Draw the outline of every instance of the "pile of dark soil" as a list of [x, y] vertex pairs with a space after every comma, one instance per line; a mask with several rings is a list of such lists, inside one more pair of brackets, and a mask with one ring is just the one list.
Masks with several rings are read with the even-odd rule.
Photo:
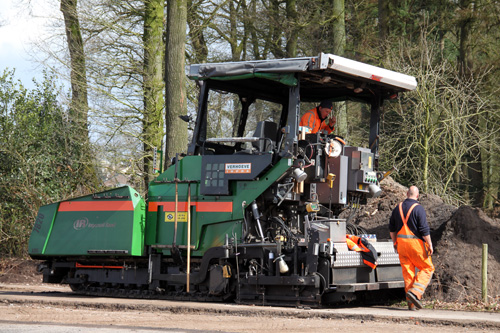
[[5, 259], [0, 259], [0, 283], [23, 284], [38, 284], [42, 282], [42, 278], [41, 274], [37, 273], [36, 268], [38, 264], [38, 261], [31, 260], [27, 260], [15, 258], [7, 258]]
[[[436, 269], [433, 280], [428, 289], [425, 297], [427, 300], [434, 299], [446, 302], [473, 302], [481, 299], [481, 284], [482, 244], [488, 244], [488, 293], [490, 300], [498, 300], [500, 296], [500, 220], [489, 218], [481, 210], [467, 206], [457, 207], [445, 204], [442, 199], [434, 195], [421, 194], [419, 201], [426, 210], [428, 222], [431, 228], [431, 238], [433, 242], [435, 252], [432, 258]], [[383, 193], [379, 198], [369, 199], [367, 204], [361, 207], [359, 213], [351, 222], [366, 229], [368, 233], [376, 234], [379, 239], [390, 239], [388, 227], [389, 219], [394, 207], [406, 198], [407, 188], [397, 183], [389, 177], [381, 182]]]

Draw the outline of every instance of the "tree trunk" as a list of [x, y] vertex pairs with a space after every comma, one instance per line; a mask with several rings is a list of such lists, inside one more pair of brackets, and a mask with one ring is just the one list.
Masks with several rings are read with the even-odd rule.
[[60, 9], [64, 17], [65, 29], [70, 57], [72, 98], [71, 102], [70, 113], [71, 119], [76, 125], [82, 141], [82, 143], [88, 143], [89, 139], [88, 132], [88, 104], [87, 81], [86, 73], [85, 56], [77, 9], [77, 0], [61, 0]]
[[299, 31], [297, 22], [298, 20], [297, 5], [296, 0], [286, 0], [287, 30], [288, 28], [286, 47], [286, 57], [293, 58], [297, 56], [297, 51], [298, 37]]
[[[459, 37], [459, 44], [458, 69], [461, 80], [471, 80], [473, 71], [471, 57], [472, 52], [470, 42], [472, 25], [475, 19], [474, 4], [469, 0], [460, 0], [460, 7], [461, 15], [458, 23]], [[482, 155], [479, 148], [472, 149], [468, 158], [468, 174], [470, 181], [469, 190], [473, 204], [480, 207], [484, 203], [483, 170], [483, 164], [488, 162], [481, 159]], [[475, 133], [481, 133], [480, 120], [477, 114], [468, 124], [476, 130]]]
[[239, 61], [243, 60], [242, 55], [244, 40], [240, 42], [238, 36], [238, 11], [235, 5], [235, 1], [230, 1], [229, 6], [229, 22], [230, 24], [229, 41], [231, 48], [231, 57], [232, 61]]
[[379, 0], [378, 3], [378, 14], [379, 34], [379, 38], [382, 43], [386, 40], [389, 34], [389, 17], [388, 13], [389, 9], [389, 0]]
[[251, 0], [250, 5], [250, 11], [252, 19], [248, 21], [248, 28], [250, 31], [250, 37], [251, 47], [252, 45], [253, 56], [255, 60], [260, 60], [266, 57], [266, 55], [265, 51], [261, 54], [260, 48], [261, 40], [259, 39], [255, 25], [256, 21], [256, 16], [255, 16], [257, 9], [256, 4], [256, 0]]
[[470, 4], [470, 0], [460, 0], [460, 17], [457, 24], [459, 40], [459, 53], [458, 58], [459, 72], [460, 76], [464, 78], [469, 76], [470, 71], [469, 64], [470, 66], [469, 55], [469, 38], [472, 21], [472, 12], [473, 11], [469, 10]]
[[187, 3], [189, 10], [187, 18], [188, 22], [189, 30], [189, 34], [191, 41], [193, 50], [193, 54], [191, 58], [191, 63], [203, 63], [207, 62], [208, 54], [208, 47], [205, 38], [203, 28], [204, 30], [202, 19], [200, 19], [198, 15], [198, 11], [201, 10], [201, 3], [199, 2], [194, 3], [193, 0], [188, 0]]
[[154, 148], [162, 150], [163, 126], [163, 106], [164, 102], [163, 97], [163, 72], [162, 68], [163, 60], [163, 29], [164, 11], [163, 0], [146, 0], [145, 5], [144, 28], [143, 40], [144, 46], [144, 62], [143, 85], [144, 101], [143, 124], [143, 131], [142, 135], [144, 154], [144, 179], [146, 188], [154, 176], [156, 166], [153, 163]]
[[[333, 53], [337, 55], [343, 56], [345, 52], [346, 42], [345, 19], [345, 0], [333, 0], [332, 3], [333, 13], [334, 21], [333, 19], [332, 30], [334, 39], [333, 42]], [[346, 102], [337, 102], [335, 108], [335, 114], [337, 119], [336, 128], [336, 133], [342, 136], [346, 137], [348, 133], [347, 124], [347, 107]]]
[[345, 4], [344, 0], [333, 0], [333, 14], [334, 18], [332, 28], [334, 39], [333, 53], [337, 55], [343, 56], [345, 51], [346, 43], [345, 18]]
[[276, 0], [269, 0], [269, 29], [268, 36], [270, 39], [268, 40], [269, 50], [275, 58], [283, 58], [285, 55], [282, 48], [280, 41], [281, 41], [282, 25], [282, 19], [280, 16], [280, 1]]
[[187, 123], [178, 118], [181, 115], [186, 115], [187, 111], [187, 105], [185, 81], [185, 47], [186, 35], [187, 13], [187, 4], [186, 0], [170, 0], [167, 5], [167, 26], [166, 41], [165, 64], [165, 81], [166, 85], [165, 89], [166, 107], [166, 140], [165, 165], [169, 166], [171, 158], [175, 157], [176, 153], [186, 152], [187, 148]]
[[428, 193], [429, 191], [429, 167], [430, 153], [431, 155], [430, 148], [431, 150], [430, 144], [432, 129], [431, 131], [432, 124], [431, 111], [429, 107], [425, 107], [424, 112], [425, 114], [424, 127], [422, 135], [422, 159], [423, 165], [422, 172], [423, 192]]
[[[495, 171], [494, 166], [499, 164], [495, 164], [497, 157], [494, 151], [494, 138], [491, 138], [481, 149], [481, 153], [483, 181], [485, 194], [483, 203], [482, 207], [487, 210], [492, 210], [494, 206], [496, 197], [498, 192], [498, 175]], [[488, 126], [491, 122], [487, 114], [480, 122], [480, 128], [483, 133], [486, 133], [488, 130]]]

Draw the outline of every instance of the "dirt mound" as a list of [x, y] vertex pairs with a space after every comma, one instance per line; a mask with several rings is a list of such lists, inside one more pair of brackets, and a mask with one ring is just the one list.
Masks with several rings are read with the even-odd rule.
[[473, 301], [481, 297], [481, 286], [482, 244], [488, 244], [488, 295], [494, 298], [500, 297], [500, 220], [492, 219], [485, 215], [480, 209], [464, 206], [457, 209], [449, 221], [433, 234], [437, 241], [436, 255], [433, 257], [436, 268], [435, 283], [432, 288], [437, 298], [446, 301]]
[[[445, 204], [439, 196], [421, 194], [419, 201], [426, 210], [428, 222], [431, 228], [431, 237], [435, 251], [433, 262], [436, 268], [433, 280], [427, 291], [426, 299], [435, 299], [448, 302], [456, 302], [475, 301], [481, 299], [481, 266], [482, 244], [488, 244], [488, 295], [497, 300], [500, 296], [500, 220], [488, 218], [481, 210], [467, 206], [457, 207]], [[389, 177], [381, 182], [383, 193], [380, 197], [368, 200], [367, 204], [360, 207], [358, 215], [350, 221], [365, 229], [368, 233], [377, 235], [378, 239], [390, 239], [388, 223], [392, 211], [397, 204], [406, 198], [407, 188], [395, 182]]]
[[41, 274], [37, 273], [36, 268], [38, 264], [38, 261], [12, 258], [6, 259], [0, 259], [0, 283], [25, 284], [37, 284], [41, 283], [42, 279]]

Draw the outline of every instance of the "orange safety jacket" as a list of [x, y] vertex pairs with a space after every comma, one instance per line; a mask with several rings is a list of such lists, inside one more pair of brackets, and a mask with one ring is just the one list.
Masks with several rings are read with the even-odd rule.
[[364, 238], [352, 235], [346, 234], [346, 241], [349, 249], [360, 252], [364, 263], [365, 264], [373, 269], [375, 269], [377, 265], [377, 261], [378, 257], [377, 253], [373, 246]]
[[333, 133], [334, 127], [329, 126], [325, 119], [321, 120], [319, 116], [319, 111], [317, 107], [307, 111], [302, 117], [300, 121], [299, 126], [304, 126], [310, 128], [312, 134], [316, 133], [320, 131], [325, 131], [329, 134]]

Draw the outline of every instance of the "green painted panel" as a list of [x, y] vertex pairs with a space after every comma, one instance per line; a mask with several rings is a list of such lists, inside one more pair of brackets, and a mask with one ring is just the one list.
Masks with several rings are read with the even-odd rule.
[[157, 219], [158, 212], [156, 211], [152, 211], [154, 212], [147, 211], [146, 216], [146, 245], [150, 245], [157, 244], [157, 226], [158, 218]]
[[[200, 242], [200, 237], [202, 233], [202, 227], [223, 221], [232, 220], [232, 213], [197, 212], [194, 211], [194, 207], [192, 207], [191, 232], [191, 245], [194, 245], [196, 250], [204, 251], [208, 249]], [[163, 213], [163, 217], [158, 224], [157, 233], [157, 244], [173, 244], [173, 239], [175, 224], [174, 222], [165, 222], [164, 215]], [[187, 245], [187, 222], [182, 221], [177, 223], [177, 234], [176, 245]]]
[[[49, 230], [45, 230], [45, 220], [42, 225], [42, 229], [39, 234], [34, 230], [30, 239], [30, 254], [35, 254], [36, 250], [41, 255], [49, 256], [60, 255], [113, 255], [140, 256], [144, 254], [145, 216], [145, 202], [136, 191], [129, 187], [123, 187], [42, 207], [39, 214], [46, 215], [50, 214], [52, 221]], [[43, 237], [44, 245], [40, 253], [41, 237]]]
[[31, 255], [38, 255], [42, 254], [44, 249], [46, 245], [47, 240], [51, 231], [58, 207], [58, 202], [53, 204], [47, 205], [40, 207], [35, 222], [29, 241], [28, 248], [28, 253]]
[[[149, 200], [147, 212], [146, 235], [146, 245], [163, 244], [171, 244], [173, 241], [173, 223], [169, 222], [165, 222], [165, 212], [175, 212], [175, 183], [166, 183], [174, 180], [175, 176], [175, 164], [160, 175], [153, 181], [149, 185], [149, 190], [148, 194]], [[199, 181], [201, 176], [201, 156], [187, 156], [179, 160], [177, 168], [177, 178], [181, 181]], [[188, 184], [184, 183], [178, 183], [178, 202], [187, 203]], [[185, 244], [187, 240], [185, 222], [180, 222], [178, 228], [178, 244]], [[193, 183], [190, 185], [191, 191], [191, 200], [194, 204], [199, 198], [199, 183]], [[197, 239], [197, 227], [192, 227], [192, 239]], [[196, 210], [192, 208], [192, 221], [196, 221]], [[172, 203], [167, 207], [161, 205], [157, 206], [156, 203]], [[188, 204], [184, 204], [184, 210]]]
[[44, 252], [45, 255], [87, 255], [89, 251], [94, 251], [113, 250], [126, 251], [132, 255], [133, 212], [81, 212], [59, 212], [54, 223], [54, 227]]
[[[201, 164], [202, 156], [197, 155], [195, 156], [186, 156], [179, 160], [179, 164], [177, 167], [177, 171], [178, 173], [177, 178], [180, 180], [200, 180], [201, 174]], [[158, 181], [168, 180], [170, 181], [174, 180], [175, 174], [175, 165], [174, 164], [157, 177], [156, 180], [150, 183], [150, 191], [152, 186], [158, 185]]]
[[146, 205], [143, 199], [135, 206], [133, 219], [132, 242], [131, 249], [133, 255], [143, 255], [143, 252], [145, 244], [144, 239], [145, 241], [145, 237]]
[[[205, 251], [214, 246], [222, 245], [227, 233], [230, 238], [233, 232], [237, 233], [237, 238], [241, 237], [241, 225], [243, 217], [242, 203], [246, 203], [245, 208], [267, 189], [290, 168], [291, 160], [283, 159], [256, 180], [241, 181], [235, 180], [231, 181], [231, 188], [233, 195], [227, 196], [203, 196], [199, 194], [200, 183], [191, 183], [191, 245], [196, 245], [192, 256], [203, 255]], [[162, 183], [161, 180], [170, 181], [174, 179], [174, 165], [157, 178], [157, 182], [150, 183], [146, 231], [146, 245], [169, 245], [173, 243], [174, 225], [172, 218], [167, 223], [165, 216], [169, 214], [174, 215], [175, 207], [175, 183]], [[182, 180], [199, 181], [201, 177], [201, 156], [187, 156], [182, 159], [178, 166], [178, 178]], [[178, 221], [176, 245], [187, 245], [187, 223], [179, 216]], [[188, 185], [180, 183], [178, 187], [178, 212], [185, 211], [187, 207], [187, 199]], [[169, 254], [168, 249], [163, 252]], [[232, 207], [228, 212], [227, 207]]]
[[226, 233], [229, 238], [234, 237], [231, 235], [235, 234], [238, 240], [240, 237], [241, 239], [242, 221], [228, 221], [226, 222], [209, 224], [203, 226], [202, 232], [202, 236], [200, 240], [200, 249], [208, 250], [210, 248], [224, 245]]

